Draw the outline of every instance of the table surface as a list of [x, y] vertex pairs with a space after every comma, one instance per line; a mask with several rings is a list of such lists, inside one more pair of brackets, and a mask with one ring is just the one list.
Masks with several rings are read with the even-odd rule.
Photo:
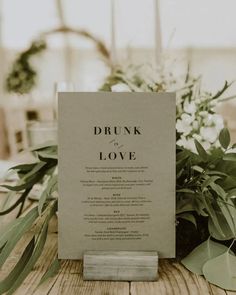
[[[83, 281], [82, 274], [82, 261], [76, 261], [62, 260], [60, 269], [58, 274], [48, 280], [38, 288], [36, 288], [42, 276], [48, 268], [50, 264], [56, 256], [57, 250], [57, 218], [55, 217], [52, 221], [49, 228], [49, 233], [43, 254], [42, 255], [32, 271], [28, 276], [22, 285], [14, 294], [21, 295], [28, 295], [32, 294], [43, 295], [53, 295], [59, 294], [72, 295], [76, 294], [83, 295], [160, 295], [184, 295], [188, 294], [193, 295], [205, 295], [209, 294], [220, 295], [231, 295], [236, 293], [223, 290], [215, 286], [210, 284], [202, 277], [191, 273], [180, 264], [172, 260], [160, 259], [159, 272], [159, 280], [156, 282], [113, 282]], [[3, 267], [0, 271], [0, 280], [5, 277], [18, 260], [21, 255], [27, 240], [27, 234], [26, 237], [20, 241]], [[4, 197], [4, 194], [0, 192], [0, 204]]]

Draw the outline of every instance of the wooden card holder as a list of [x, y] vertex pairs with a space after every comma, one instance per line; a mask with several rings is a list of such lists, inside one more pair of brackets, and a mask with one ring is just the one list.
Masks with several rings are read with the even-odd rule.
[[151, 251], [144, 251], [146, 252], [138, 251], [88, 251], [84, 253], [83, 260], [83, 276], [84, 280], [90, 280], [113, 281], [156, 281], [158, 277], [158, 256], [157, 252]]

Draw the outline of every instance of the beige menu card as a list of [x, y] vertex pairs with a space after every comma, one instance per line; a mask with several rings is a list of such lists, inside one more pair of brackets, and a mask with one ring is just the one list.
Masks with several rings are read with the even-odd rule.
[[81, 93], [59, 93], [59, 258], [66, 259], [80, 259], [86, 250], [97, 250], [158, 251], [160, 257], [175, 257], [175, 116], [176, 110], [174, 93], [108, 93], [104, 92], [92, 93]]

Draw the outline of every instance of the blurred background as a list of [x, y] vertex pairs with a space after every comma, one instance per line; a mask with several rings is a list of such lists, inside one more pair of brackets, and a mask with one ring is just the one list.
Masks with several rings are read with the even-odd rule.
[[[236, 6], [236, 0], [98, 0], [39, 0], [0, 0], [0, 151], [1, 167], [11, 164], [2, 160], [11, 160], [29, 145], [29, 131], [33, 134], [46, 130], [44, 137], [49, 139], [56, 131], [56, 127], [51, 122], [55, 116], [53, 107], [57, 91], [96, 91], [110, 72], [109, 61], [118, 64], [126, 64], [130, 63], [143, 64], [147, 63], [158, 65], [163, 61], [167, 63], [171, 71], [178, 74], [186, 72], [189, 63], [191, 75], [202, 75], [203, 87], [212, 92], [219, 90], [226, 80], [231, 81], [236, 79], [236, 20], [235, 16]], [[223, 115], [233, 135], [236, 134], [236, 104], [234, 99], [222, 105], [220, 111]], [[234, 84], [227, 93], [228, 97], [236, 94], [236, 87]], [[34, 121], [43, 121], [48, 123], [37, 125]], [[29, 67], [28, 58], [32, 61]]]

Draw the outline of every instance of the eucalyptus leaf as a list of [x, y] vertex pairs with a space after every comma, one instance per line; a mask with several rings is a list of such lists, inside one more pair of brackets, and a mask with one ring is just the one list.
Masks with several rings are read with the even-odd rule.
[[178, 218], [180, 218], [186, 220], [190, 222], [197, 228], [196, 217], [195, 219], [194, 215], [189, 212], [185, 212], [180, 214], [179, 213]]
[[3, 227], [1, 228], [0, 233], [0, 248], [2, 248], [6, 243], [14, 234], [15, 230], [19, 225], [22, 221], [22, 218], [17, 218], [19, 219], [15, 219], [10, 222]]
[[12, 270], [5, 279], [0, 282], [0, 294], [4, 294], [3, 293], [8, 291], [14, 283], [22, 271], [22, 270], [29, 260], [32, 255], [34, 248], [35, 239], [33, 238], [29, 243], [25, 249], [21, 257], [17, 263]]
[[236, 162], [236, 153], [228, 153], [226, 154], [225, 154], [223, 158], [225, 161], [229, 161]]
[[16, 202], [10, 206], [3, 211], [0, 212], [0, 216], [5, 215], [9, 213], [14, 210], [14, 209], [18, 207], [19, 204], [24, 204], [25, 200], [27, 197], [31, 189], [31, 188], [27, 189], [26, 189], [18, 199], [19, 200], [14, 201]]
[[220, 241], [222, 241], [229, 240], [234, 238], [234, 234], [228, 224], [226, 219], [220, 210], [219, 212], [215, 213], [215, 215], [213, 218], [211, 215], [208, 221], [208, 229], [211, 236], [216, 239]]
[[229, 191], [235, 188], [236, 188], [235, 186], [236, 184], [236, 177], [232, 177], [230, 176], [226, 178], [222, 181], [220, 182], [222, 183], [218, 183], [222, 186], [220, 187], [224, 187], [226, 191]]
[[203, 173], [204, 171], [205, 170], [201, 167], [196, 165], [191, 167], [193, 168], [192, 169], [200, 173]]
[[227, 128], [223, 128], [220, 133], [219, 135], [219, 139], [221, 146], [225, 149], [227, 149], [229, 147], [230, 141], [230, 134]]
[[224, 230], [225, 228], [224, 224], [222, 224], [222, 218], [225, 221], [224, 217], [222, 216], [221, 211], [217, 204], [218, 203], [214, 203], [214, 208], [212, 203], [213, 201], [208, 198], [206, 198], [204, 199], [207, 211], [209, 215], [208, 226], [209, 231], [212, 236], [217, 239], [216, 236], [216, 235], [221, 238], [219, 239], [222, 240], [227, 239], [228, 230], [227, 232]]
[[54, 141], [48, 141], [42, 144], [40, 144], [29, 149], [31, 152], [35, 151], [44, 150], [50, 148], [54, 148], [54, 150], [57, 149], [57, 143]]
[[13, 186], [7, 185], [3, 185], [1, 186], [11, 191], [19, 192], [31, 186], [32, 185], [28, 183], [25, 183], [17, 185]]
[[41, 279], [38, 285], [38, 287], [48, 280], [48, 279], [53, 277], [53, 276], [57, 275], [60, 269], [60, 261], [56, 258], [45, 273], [44, 274]]
[[190, 153], [185, 150], [182, 151], [178, 153], [177, 152], [176, 159], [176, 163], [178, 163], [188, 158], [189, 158], [190, 155], [188, 154]]
[[44, 162], [39, 162], [36, 166], [25, 175], [24, 180], [26, 181], [36, 174], [38, 172], [44, 167], [46, 166], [46, 163]]
[[37, 155], [40, 160], [40, 161], [47, 162], [47, 163], [52, 165], [52, 167], [57, 165], [58, 159], [57, 161], [57, 156], [53, 155], [49, 156], [43, 153], [38, 153], [38, 155]]
[[205, 277], [209, 282], [218, 286], [224, 289], [229, 290], [236, 291], [236, 256], [231, 254], [227, 251], [225, 253], [218, 256], [206, 262], [203, 267], [203, 273]]
[[39, 235], [36, 242], [34, 250], [32, 254], [28, 260], [26, 264], [21, 264], [21, 271], [17, 278], [12, 283], [11, 287], [8, 291], [7, 295], [10, 295], [14, 293], [17, 288], [21, 285], [24, 280], [28, 275], [37, 261], [41, 254], [43, 250], [46, 240], [47, 236], [48, 224], [49, 223], [45, 222]]
[[20, 179], [16, 185], [12, 186], [6, 185], [2, 185], [2, 187], [4, 187], [12, 191], [21, 191], [23, 190], [31, 187], [41, 179], [43, 175], [44, 170], [42, 169], [48, 164], [45, 162], [39, 162], [33, 169], [24, 175], [24, 177]]
[[46, 184], [46, 187], [43, 192], [41, 196], [40, 197], [39, 201], [38, 208], [39, 215], [41, 215], [45, 201], [50, 197], [53, 192], [57, 190], [57, 175], [52, 175], [54, 176], [50, 176], [49, 179]]
[[236, 188], [231, 190], [227, 193], [226, 199], [235, 198], [236, 198]]
[[227, 195], [223, 188], [219, 185], [213, 182], [209, 183], [209, 186], [215, 191], [218, 196], [224, 199], [226, 199], [226, 195]]
[[196, 140], [194, 140], [197, 151], [201, 159], [205, 162], [206, 162], [208, 158], [208, 154], [207, 153], [201, 144]]
[[232, 232], [232, 234], [235, 238], [236, 236], [236, 208], [231, 200], [229, 199], [227, 202], [221, 203], [219, 207], [221, 208], [222, 213], [226, 220], [226, 221]]
[[228, 175], [227, 174], [220, 171], [216, 171], [213, 170], [205, 172], [208, 174], [206, 175], [216, 175], [223, 176], [227, 177]]
[[176, 208], [176, 214], [180, 214], [182, 213], [194, 211], [203, 216], [208, 216], [204, 211], [205, 208], [203, 200], [201, 196], [197, 194], [192, 194], [192, 193], [188, 195], [187, 194], [183, 194], [183, 196], [177, 197]]
[[184, 171], [185, 166], [186, 167], [189, 160], [189, 158], [186, 158], [186, 159], [179, 161], [181, 162], [176, 163], [176, 173], [177, 175], [180, 171]]
[[36, 163], [26, 164], [22, 164], [11, 167], [10, 170], [18, 170], [25, 173], [31, 171], [38, 163], [37, 161]]
[[176, 208], [176, 214], [180, 214], [186, 212], [193, 211], [195, 210], [194, 203], [189, 200], [190, 199], [180, 197], [180, 198], [177, 199]]
[[215, 183], [216, 179], [217, 180], [221, 178], [218, 176], [210, 176], [212, 177], [207, 177], [203, 183], [202, 184], [202, 188], [203, 190], [213, 183]]
[[7, 294], [9, 295], [13, 294], [18, 287], [19, 287], [28, 275], [36, 263], [38, 259], [41, 255], [43, 251], [45, 243], [46, 243], [48, 229], [48, 225], [51, 218], [55, 213], [57, 209], [57, 201], [53, 201], [48, 207], [49, 209], [42, 226], [37, 238], [36, 239], [34, 250], [31, 256], [25, 265], [22, 265], [22, 269], [21, 272], [17, 278], [13, 283]]
[[37, 152], [37, 153], [39, 157], [39, 158], [44, 159], [53, 159], [57, 160], [58, 158], [57, 154], [48, 154], [47, 152], [41, 151], [39, 152]]
[[208, 240], [204, 242], [197, 247], [186, 257], [181, 261], [184, 266], [192, 272], [201, 275], [203, 274], [203, 267], [205, 263], [209, 260], [222, 254], [226, 252], [228, 249], [227, 247], [219, 243], [217, 243], [209, 239]]
[[52, 162], [46, 162], [42, 161], [38, 163], [34, 169], [28, 173], [27, 173], [18, 181], [16, 185], [12, 186], [6, 185], [2, 185], [2, 187], [4, 187], [11, 191], [18, 192], [23, 191], [21, 190], [31, 189], [35, 184], [40, 182], [47, 173], [49, 170], [50, 172], [52, 168], [56, 166], [57, 162], [57, 160], [55, 163], [55, 160], [52, 160]]
[[[1, 211], [4, 211], [9, 208], [15, 199], [15, 198], [17, 194], [17, 192], [11, 191], [9, 191], [6, 195], [5, 199], [1, 205], [0, 204]], [[3, 224], [4, 223], [0, 222], [0, 226], [0, 229], [1, 227]], [[1, 219], [3, 217], [0, 217], [0, 220], [1, 221]]]
[[31, 227], [33, 223], [36, 219], [38, 216], [38, 212], [36, 207], [35, 206], [28, 214], [23, 217], [21, 217], [20, 221], [12, 230], [11, 234], [11, 238], [7, 240], [7, 242], [0, 254], [0, 269], [14, 248], [17, 243], [22, 237]]

